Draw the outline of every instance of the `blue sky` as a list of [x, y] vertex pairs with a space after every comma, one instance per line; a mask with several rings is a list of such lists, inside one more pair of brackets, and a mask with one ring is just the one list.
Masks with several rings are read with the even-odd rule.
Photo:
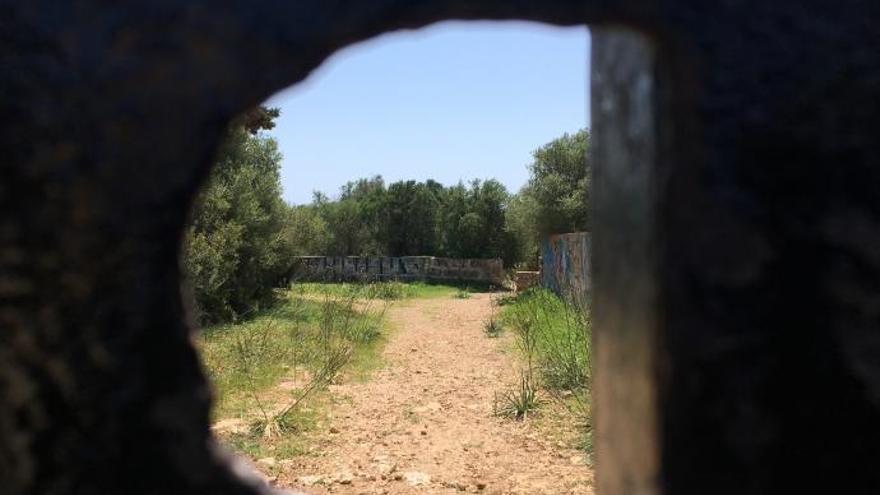
[[523, 22], [446, 22], [418, 30], [390, 33], [338, 51], [303, 82], [273, 96], [267, 104], [281, 108], [281, 115], [270, 134], [277, 139], [283, 156], [282, 173], [285, 200], [296, 204], [309, 202], [315, 189], [336, 197], [340, 185], [355, 178], [382, 174], [387, 183], [404, 179], [434, 179], [447, 185], [474, 178], [497, 178], [515, 193], [527, 180], [531, 151], [565, 132], [573, 132], [589, 124], [588, 94], [589, 38], [586, 27], [562, 28]]

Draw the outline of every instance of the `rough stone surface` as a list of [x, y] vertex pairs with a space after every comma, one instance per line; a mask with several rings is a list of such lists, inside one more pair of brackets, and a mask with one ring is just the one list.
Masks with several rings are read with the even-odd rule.
[[501, 285], [504, 281], [503, 262], [499, 259], [458, 259], [423, 256], [390, 257], [370, 256], [366, 257], [350, 256], [345, 257], [305, 256], [294, 258], [289, 278], [300, 281], [355, 280], [417, 280], [483, 283]]
[[657, 393], [658, 331], [661, 325], [658, 305], [660, 249], [657, 233], [657, 181], [655, 113], [656, 87], [652, 77], [655, 57], [649, 39], [605, 28], [593, 31], [593, 69], [592, 80], [594, 192], [592, 271], [593, 281], [592, 317], [594, 362], [593, 391], [596, 457], [604, 467], [599, 478], [598, 493], [654, 494], [659, 492], [660, 456]]
[[[598, 453], [599, 487], [616, 487], [604, 493], [635, 493], [626, 480], [639, 482], [640, 493], [701, 494], [880, 493], [880, 255], [880, 142], [875, 131], [880, 127], [880, 2], [857, 0], [747, 0], [708, 2], [704, 0], [415, 0], [411, 1], [137, 0], [121, 3], [0, 0], [0, 398], [0, 485], [7, 494], [129, 493], [252, 494], [266, 489], [241, 480], [212, 446], [208, 426], [209, 392], [192, 345], [179, 288], [178, 248], [187, 211], [227, 124], [233, 116], [303, 78], [336, 49], [389, 30], [420, 27], [442, 19], [527, 19], [562, 24], [619, 23], [643, 30], [653, 44], [654, 66], [621, 54], [621, 61], [641, 63], [625, 78], [626, 90], [609, 99], [594, 92], [594, 112], [618, 100], [604, 146], [611, 157], [628, 149], [611, 146], [616, 136], [649, 143], [609, 170], [597, 159], [595, 281], [596, 317], [598, 374], [608, 365], [616, 370], [596, 403], [644, 406], [600, 419], [620, 433]], [[646, 454], [650, 470], [623, 462]], [[593, 45], [598, 54], [607, 48], [608, 38]], [[640, 98], [651, 80], [648, 105]], [[623, 348], [645, 352], [626, 357]]]

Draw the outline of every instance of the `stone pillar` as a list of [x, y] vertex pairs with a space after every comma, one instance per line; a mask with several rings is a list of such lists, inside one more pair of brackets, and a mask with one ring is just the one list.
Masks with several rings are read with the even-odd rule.
[[593, 329], [595, 358], [594, 375], [594, 435], [597, 461], [602, 467], [598, 474], [598, 494], [660, 495], [660, 447], [656, 376], [657, 342], [660, 322], [658, 310], [658, 286], [657, 203], [655, 194], [656, 168], [654, 54], [650, 42], [631, 32], [608, 29], [597, 29], [592, 32], [592, 81], [594, 196], [594, 252], [591, 262], [594, 269]]

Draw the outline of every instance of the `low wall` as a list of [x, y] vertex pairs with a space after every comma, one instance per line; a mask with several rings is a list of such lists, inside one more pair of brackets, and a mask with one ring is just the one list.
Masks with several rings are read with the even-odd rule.
[[291, 280], [316, 281], [365, 279], [374, 280], [392, 279], [397, 280], [420, 280], [486, 283], [500, 285], [504, 280], [503, 265], [501, 259], [459, 259], [424, 256], [391, 257], [369, 256], [361, 257], [353, 256], [305, 256], [294, 258], [290, 276]]
[[560, 294], [574, 288], [581, 290], [590, 290], [591, 286], [590, 266], [591, 238], [588, 232], [551, 235], [542, 242], [541, 251], [541, 284], [546, 287]]

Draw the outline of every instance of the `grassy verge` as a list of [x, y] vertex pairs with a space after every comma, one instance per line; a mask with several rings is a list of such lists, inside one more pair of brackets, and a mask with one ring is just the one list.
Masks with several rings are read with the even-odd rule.
[[459, 291], [459, 285], [422, 282], [381, 281], [368, 283], [346, 282], [300, 282], [292, 285], [292, 290], [300, 294], [321, 295], [330, 295], [345, 297], [371, 298], [385, 300], [398, 300], [410, 298], [431, 298], [451, 296]]
[[498, 321], [503, 328], [511, 330], [515, 336], [514, 340], [522, 360], [522, 366], [517, 387], [502, 393], [497, 401], [496, 411], [501, 415], [522, 418], [539, 407], [545, 398], [551, 398], [557, 409], [563, 408], [577, 424], [583, 435], [579, 445], [587, 451], [591, 451], [591, 414], [590, 409], [591, 359], [591, 326], [589, 306], [587, 298], [560, 297], [548, 290], [541, 288], [533, 288], [515, 296], [506, 296], [498, 300], [501, 309]]
[[308, 433], [321, 423], [330, 397], [325, 391], [328, 384], [344, 379], [365, 379], [381, 362], [381, 352], [388, 330], [383, 316], [388, 303], [372, 294], [352, 290], [345, 293], [323, 293], [318, 297], [306, 297], [301, 291], [279, 291], [279, 302], [272, 309], [261, 312], [247, 322], [213, 327], [204, 330], [198, 340], [203, 362], [215, 388], [215, 407], [212, 413], [214, 421], [231, 423], [235, 426], [217, 434], [234, 449], [252, 456], [289, 456], [305, 452], [308, 446]]

